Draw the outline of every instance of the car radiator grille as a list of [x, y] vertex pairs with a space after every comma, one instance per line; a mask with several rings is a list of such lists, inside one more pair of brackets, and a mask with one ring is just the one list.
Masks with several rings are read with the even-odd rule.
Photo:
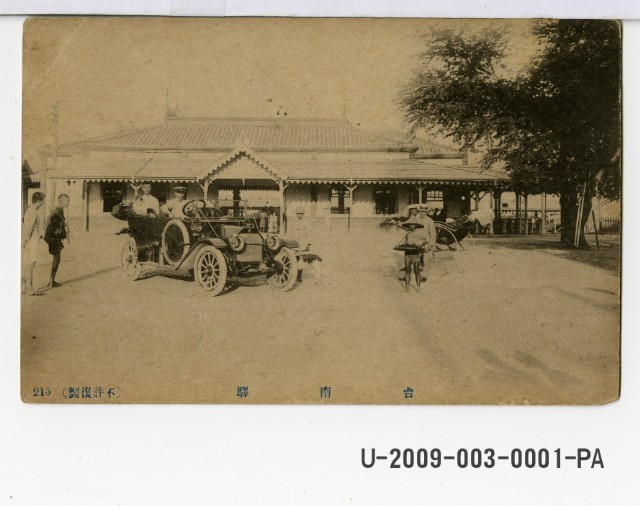
[[237, 254], [237, 261], [242, 262], [262, 262], [262, 245], [254, 245], [248, 244], [242, 252]]

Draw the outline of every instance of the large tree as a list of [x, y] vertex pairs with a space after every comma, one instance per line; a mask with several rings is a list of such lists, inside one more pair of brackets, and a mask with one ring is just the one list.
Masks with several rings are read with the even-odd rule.
[[[506, 30], [485, 29], [480, 31], [435, 30], [427, 40], [427, 48], [420, 56], [422, 67], [403, 92], [402, 99], [406, 119], [414, 130], [423, 128], [451, 138], [465, 149], [481, 153], [484, 168], [497, 164], [504, 165], [516, 190], [528, 193], [550, 192], [560, 195], [562, 220], [561, 239], [565, 245], [573, 245], [576, 225], [578, 194], [586, 194], [582, 222], [586, 224], [591, 208], [591, 197], [619, 198], [621, 188], [620, 152], [621, 142], [621, 25], [613, 21], [564, 20], [536, 22], [532, 30], [532, 43], [537, 44], [538, 50], [518, 72], [512, 72], [514, 56], [507, 56], [510, 38]], [[580, 245], [585, 246], [584, 226], [580, 232]]]

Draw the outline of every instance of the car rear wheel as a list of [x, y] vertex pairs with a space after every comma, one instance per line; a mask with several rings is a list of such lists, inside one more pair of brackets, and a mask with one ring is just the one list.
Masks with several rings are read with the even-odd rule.
[[195, 281], [212, 296], [216, 296], [222, 292], [226, 284], [228, 271], [226, 261], [222, 252], [213, 246], [205, 246], [197, 254], [194, 264]]
[[129, 279], [134, 280], [138, 279], [142, 272], [142, 266], [138, 260], [138, 249], [134, 239], [129, 239], [124, 245], [121, 258], [121, 264], [123, 272]]
[[283, 291], [290, 290], [294, 285], [297, 279], [298, 273], [298, 265], [295, 253], [288, 248], [284, 247], [273, 257], [276, 264], [276, 272], [268, 278], [268, 282], [271, 287]]

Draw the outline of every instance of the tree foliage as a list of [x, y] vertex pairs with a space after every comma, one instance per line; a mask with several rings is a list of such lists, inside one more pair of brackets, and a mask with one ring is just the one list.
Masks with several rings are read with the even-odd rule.
[[451, 138], [465, 149], [482, 153], [482, 165], [486, 168], [499, 163], [504, 165], [516, 190], [528, 193], [551, 192], [565, 197], [565, 207], [570, 207], [577, 194], [585, 188], [587, 196], [598, 195], [616, 199], [620, 194], [621, 96], [621, 30], [616, 21], [564, 20], [537, 22], [533, 29], [533, 39], [540, 49], [520, 72], [510, 76], [505, 61], [509, 40], [507, 31], [488, 29], [475, 32], [435, 30], [428, 40], [426, 49], [420, 56], [423, 67], [405, 89], [401, 98], [407, 120], [414, 130], [423, 128]]

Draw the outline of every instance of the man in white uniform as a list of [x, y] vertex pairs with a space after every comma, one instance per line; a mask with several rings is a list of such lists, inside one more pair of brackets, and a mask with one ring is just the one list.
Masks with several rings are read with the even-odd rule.
[[424, 270], [424, 277], [421, 281], [426, 281], [429, 273], [429, 269], [435, 248], [437, 235], [434, 221], [427, 215], [428, 209], [422, 206], [419, 210], [418, 223], [421, 223], [424, 227], [424, 234], [427, 239], [426, 248], [427, 246], [426, 259], [424, 252], [421, 256], [421, 270]]
[[147, 216], [149, 211], [152, 210], [156, 215], [160, 215], [160, 208], [158, 199], [151, 195], [151, 183], [144, 183], [142, 186], [142, 190], [143, 194], [139, 197], [136, 198], [133, 205], [133, 209], [135, 213], [140, 215]]
[[171, 217], [176, 218], [184, 218], [183, 208], [186, 202], [185, 198], [186, 192], [186, 187], [179, 186], [174, 188], [174, 198], [170, 200], [162, 206], [162, 210], [168, 213]]

